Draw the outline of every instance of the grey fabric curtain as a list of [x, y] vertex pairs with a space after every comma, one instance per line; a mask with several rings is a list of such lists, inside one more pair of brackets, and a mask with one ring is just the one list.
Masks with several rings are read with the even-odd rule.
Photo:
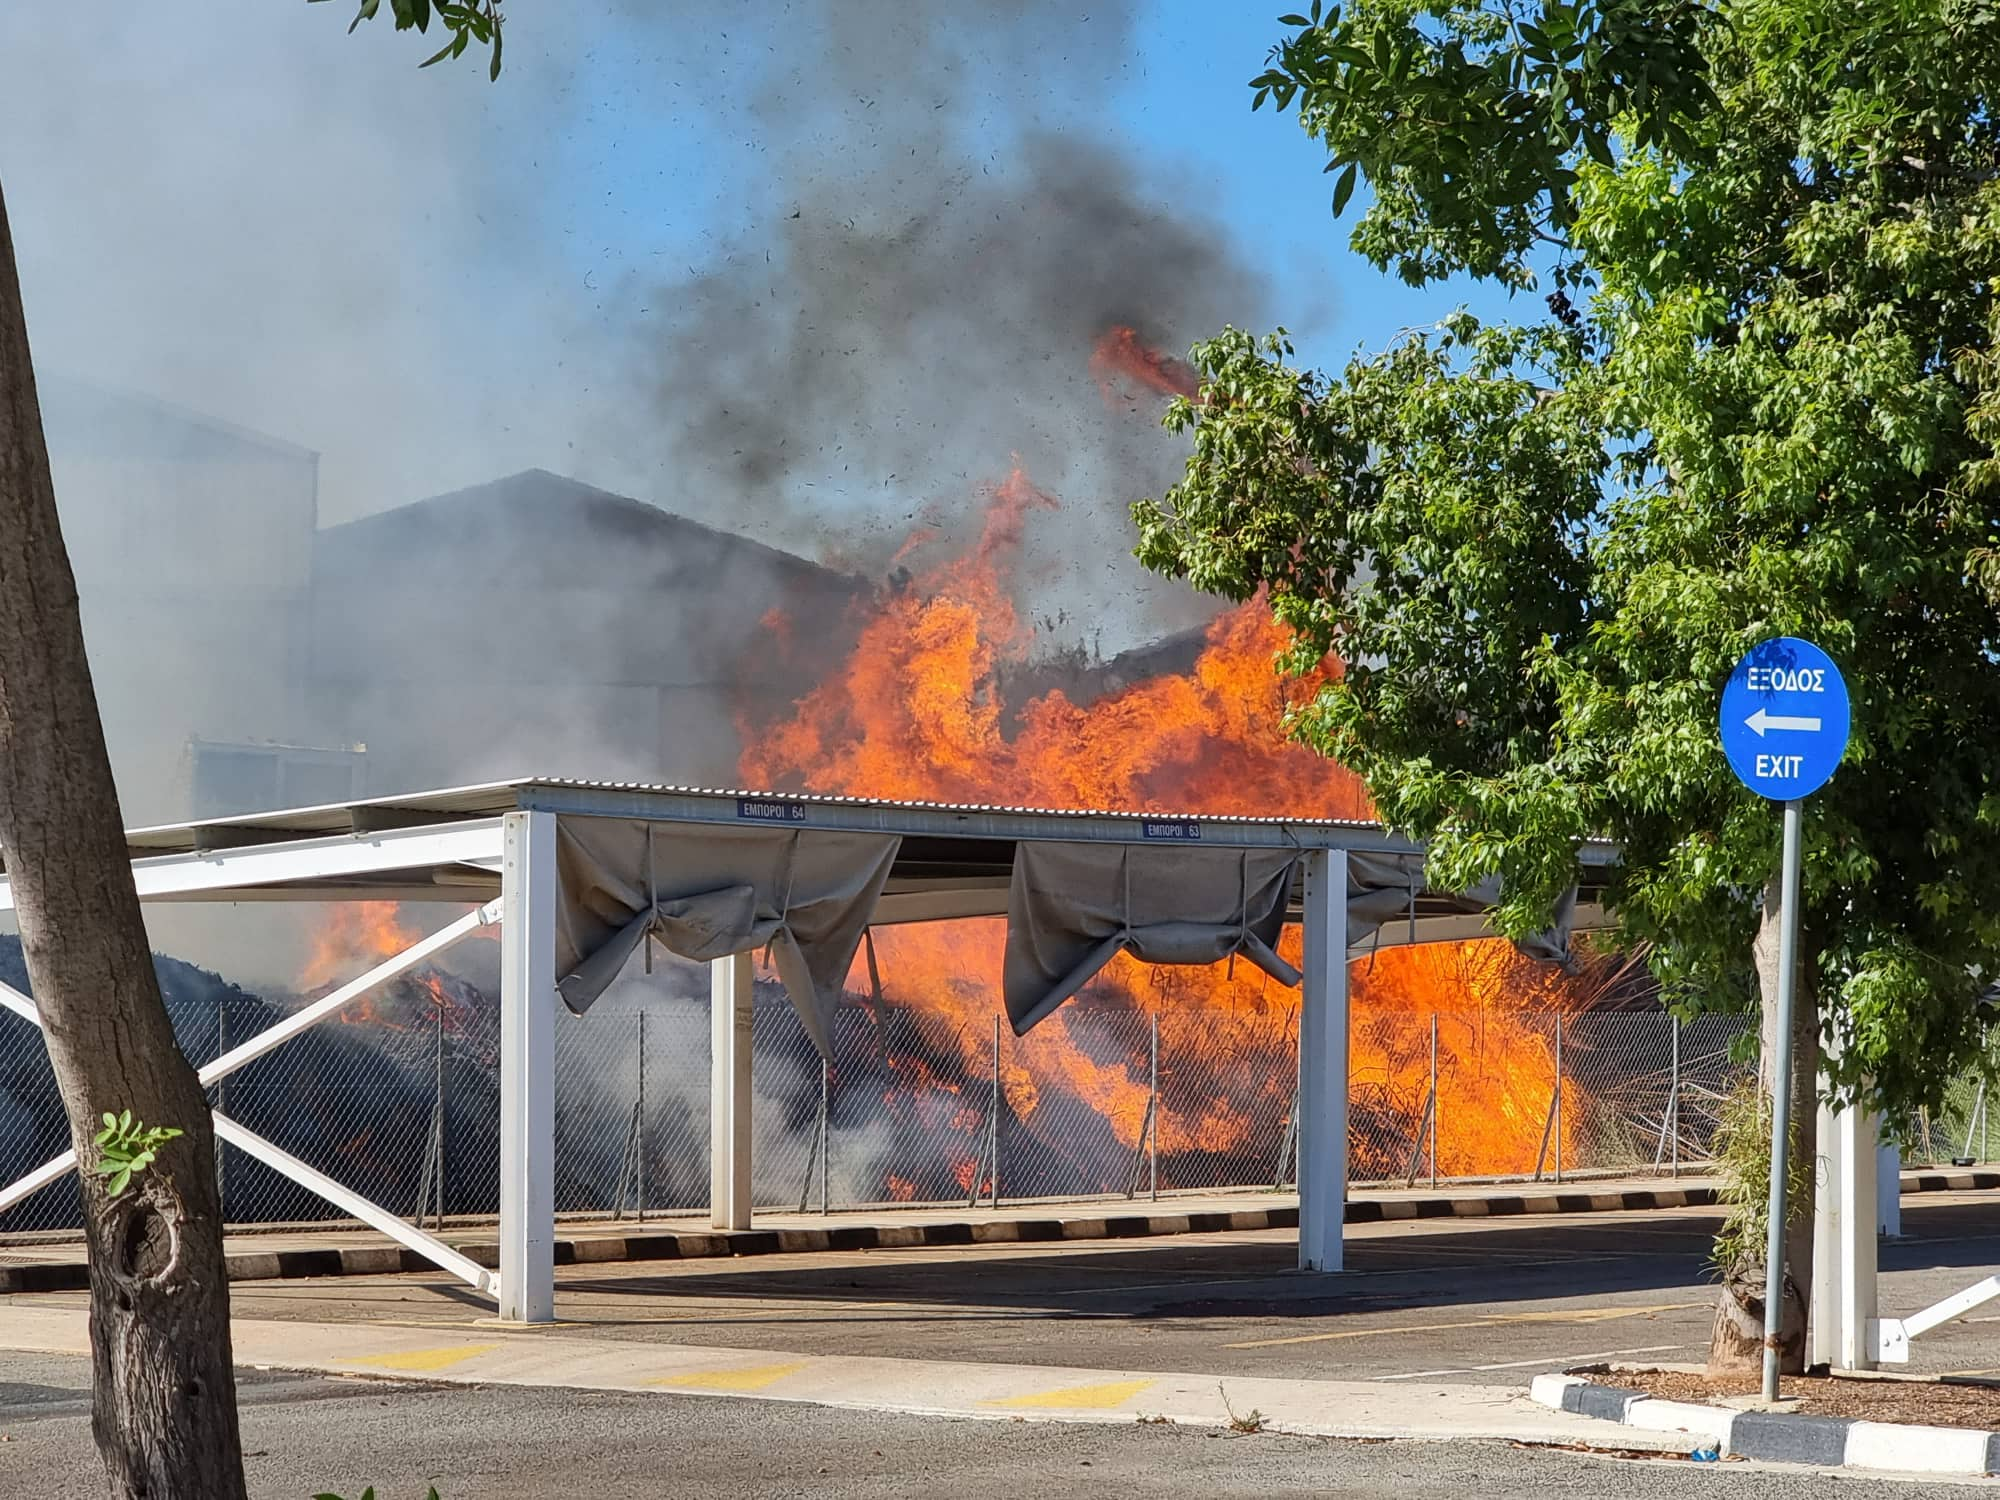
[[1122, 950], [1150, 963], [1201, 965], [1239, 953], [1288, 986], [1300, 983], [1301, 974], [1275, 952], [1300, 851], [1052, 843], [1017, 845], [1013, 865], [1003, 983], [1005, 1007], [1016, 1035], [1025, 1033], [1067, 999]]
[[[1348, 941], [1351, 948], [1361, 946], [1383, 928], [1414, 917], [1416, 897], [1426, 892], [1422, 855], [1349, 852]], [[1573, 970], [1576, 962], [1571, 945], [1572, 925], [1577, 894], [1573, 886], [1558, 903], [1552, 928], [1514, 945], [1529, 957]], [[1468, 915], [1487, 911], [1500, 899], [1500, 883], [1496, 876], [1455, 897], [1454, 904]], [[1430, 891], [1433, 908], [1441, 893]]]
[[1414, 916], [1416, 899], [1425, 889], [1423, 856], [1416, 854], [1396, 854], [1350, 851], [1348, 857], [1347, 941], [1350, 948], [1361, 946], [1388, 924]]
[[558, 819], [557, 970], [561, 995], [571, 1011], [581, 1014], [608, 988], [640, 945], [651, 938], [685, 959], [704, 961], [767, 947], [793, 1006], [823, 1054], [828, 1053], [832, 1012], [900, 845], [898, 836], [825, 830], [666, 824], [588, 817]]

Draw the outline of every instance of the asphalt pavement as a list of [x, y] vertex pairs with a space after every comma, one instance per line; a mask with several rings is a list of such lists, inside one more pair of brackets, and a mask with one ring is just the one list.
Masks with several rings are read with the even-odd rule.
[[[956, 1500], [1020, 1500], [1020, 1496], [1134, 1496], [1224, 1500], [1299, 1495], [1465, 1500], [1469, 1496], [1601, 1497], [1614, 1500], [1804, 1500], [1835, 1493], [1849, 1500], [1916, 1500], [1920, 1496], [1993, 1496], [1995, 1489], [1656, 1458], [1633, 1460], [1490, 1443], [1350, 1442], [1162, 1426], [951, 1419], [695, 1396], [542, 1390], [245, 1373], [240, 1394], [250, 1491], [255, 1500], [301, 1500], [324, 1491], [353, 1496], [372, 1483], [380, 1500], [418, 1500], [433, 1483], [444, 1500], [653, 1500], [802, 1497], [854, 1500], [945, 1494]], [[104, 1492], [89, 1438], [85, 1361], [67, 1356], [7, 1355], [0, 1379], [0, 1494], [51, 1500], [98, 1500]]]
[[[513, 1496], [848, 1495], [1079, 1493], [1108, 1485], [1139, 1495], [1690, 1495], [1945, 1494], [1948, 1487], [1688, 1461], [1689, 1443], [1660, 1439], [1679, 1455], [1617, 1462], [1548, 1445], [1618, 1446], [1641, 1439], [1525, 1400], [1531, 1375], [1597, 1359], [1682, 1362], [1704, 1351], [1716, 1295], [1703, 1263], [1718, 1216], [1706, 1210], [1397, 1222], [1351, 1228], [1348, 1271], [1332, 1277], [1296, 1273], [1294, 1237], [1282, 1230], [1077, 1244], [975, 1246], [562, 1268], [555, 1326], [497, 1325], [490, 1302], [450, 1279], [426, 1274], [236, 1284], [231, 1295], [242, 1374], [246, 1440], [256, 1495], [421, 1495], [435, 1481], [444, 1500]], [[98, 1495], [83, 1399], [84, 1298], [52, 1293], [0, 1298], [0, 1495]], [[1905, 1240], [1882, 1247], [1884, 1314], [1907, 1315], [2000, 1266], [2000, 1194], [1937, 1194], [1905, 1200]], [[1924, 1336], [1915, 1370], [1973, 1372], [2000, 1368], [2000, 1303]], [[1264, 1432], [1229, 1432], [1228, 1414], [1262, 1401]]]
[[[1705, 1355], [1717, 1295], [1705, 1262], [1719, 1215], [1687, 1209], [1504, 1220], [1424, 1220], [1350, 1227], [1345, 1274], [1307, 1277], [1293, 1270], [1296, 1238], [1285, 1231], [1179, 1236], [1163, 1240], [760, 1256], [737, 1260], [566, 1267], [559, 1272], [558, 1317], [591, 1337], [772, 1351], [1339, 1380], [1427, 1380], [1522, 1386], [1533, 1372], [1599, 1359], [1685, 1361]], [[2000, 1268], [2000, 1193], [1912, 1195], [1904, 1203], [1905, 1240], [1881, 1248], [1883, 1314], [1912, 1313]], [[491, 1303], [445, 1277], [403, 1276], [237, 1284], [231, 1295], [238, 1317], [316, 1322], [413, 1322], [444, 1329], [490, 1327]], [[1912, 1371], [1972, 1373], [2000, 1369], [2000, 1302], [1918, 1340]], [[82, 1297], [50, 1293], [21, 1305], [48, 1305]]]

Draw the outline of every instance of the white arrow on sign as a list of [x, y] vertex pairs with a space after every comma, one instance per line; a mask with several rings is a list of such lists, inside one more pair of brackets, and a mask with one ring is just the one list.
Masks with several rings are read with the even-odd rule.
[[1762, 738], [1768, 730], [1778, 730], [1816, 732], [1822, 728], [1822, 720], [1818, 717], [1774, 715], [1768, 713], [1761, 707], [1745, 720], [1746, 726]]

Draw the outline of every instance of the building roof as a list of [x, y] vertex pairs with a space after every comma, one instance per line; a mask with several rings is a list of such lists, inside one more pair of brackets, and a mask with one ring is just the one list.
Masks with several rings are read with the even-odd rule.
[[860, 584], [810, 559], [545, 469], [534, 468], [322, 528], [318, 544], [330, 561], [352, 551], [372, 562], [404, 556], [435, 559], [443, 548], [456, 557], [492, 550], [544, 562], [584, 554], [600, 567], [634, 560], [632, 553], [615, 549], [637, 549], [642, 560], [648, 547], [671, 545], [757, 558], [771, 568], [796, 574], [815, 574]]

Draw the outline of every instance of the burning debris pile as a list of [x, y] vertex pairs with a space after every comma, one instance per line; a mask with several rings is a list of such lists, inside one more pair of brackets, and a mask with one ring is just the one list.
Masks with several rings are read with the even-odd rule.
[[[436, 1130], [435, 1111], [443, 1109], [445, 1137], [482, 1145], [459, 1162], [445, 1162], [445, 1199], [462, 1212], [492, 1212], [498, 1205], [492, 1122], [497, 1116], [497, 1013], [479, 989], [444, 971], [420, 969], [357, 1001], [333, 1021], [296, 1036], [208, 1090], [214, 1106], [251, 1130], [377, 1201], [402, 1211], [414, 1208], [424, 1164], [424, 1144]], [[199, 1066], [280, 1021], [287, 1013], [366, 966], [351, 957], [365, 951], [370, 962], [415, 940], [396, 928], [394, 907], [347, 906], [322, 935], [301, 993], [278, 1005], [205, 970], [164, 955], [154, 957], [162, 993], [182, 1051]], [[28, 1022], [0, 1015], [0, 1181], [12, 1181], [69, 1146], [67, 1126], [45, 1050]], [[225, 1213], [235, 1223], [337, 1218], [339, 1211], [233, 1147], [224, 1147], [220, 1161]], [[74, 1227], [81, 1220], [73, 1176], [0, 1213], [0, 1233]], [[0, 981], [28, 991], [17, 937], [0, 937]], [[441, 1024], [451, 1064], [450, 1088], [438, 1089]]]

